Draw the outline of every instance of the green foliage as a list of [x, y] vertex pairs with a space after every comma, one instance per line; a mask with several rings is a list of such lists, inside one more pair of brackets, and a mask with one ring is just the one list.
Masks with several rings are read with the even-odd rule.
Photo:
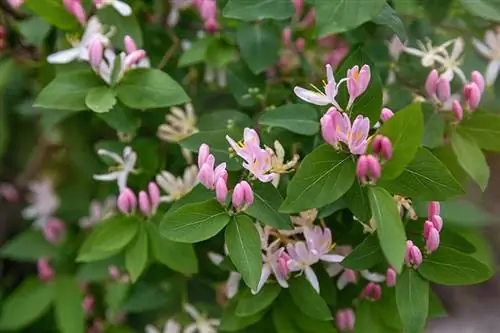
[[13, 260], [26, 261], [35, 261], [41, 257], [51, 258], [57, 256], [57, 248], [45, 239], [40, 231], [31, 230], [27, 230], [9, 241], [9, 242], [2, 246], [0, 250], [0, 256]]
[[105, 86], [90, 88], [85, 98], [85, 103], [88, 108], [93, 111], [98, 113], [102, 113], [109, 112], [113, 108], [116, 103], [116, 96], [114, 91]]
[[290, 281], [290, 294], [297, 307], [306, 315], [315, 319], [324, 321], [331, 320], [332, 316], [327, 304], [314, 289], [304, 276], [300, 276]]
[[413, 269], [406, 269], [398, 278], [396, 286], [396, 299], [398, 308], [405, 330], [410, 333], [421, 333], [425, 326], [427, 317], [429, 310], [429, 282], [425, 280]]
[[125, 265], [128, 271], [133, 282], [137, 280], [146, 267], [148, 259], [148, 237], [147, 232], [144, 225], [141, 224], [139, 227], [134, 239], [129, 245], [126, 250], [125, 255]]
[[65, 333], [82, 333], [85, 331], [84, 320], [85, 322], [84, 314], [84, 310], [82, 305], [83, 295], [78, 284], [77, 280], [71, 277], [63, 276], [58, 276], [55, 281], [54, 288], [55, 313], [56, 319], [60, 332]]
[[481, 112], [477, 112], [471, 117], [461, 122], [457, 128], [458, 133], [459, 133], [474, 140], [480, 148], [490, 151], [500, 151], [500, 141], [499, 137], [500, 131], [500, 116], [495, 114]]
[[282, 20], [291, 17], [293, 14], [293, 5], [289, 1], [283, 0], [272, 1], [268, 0], [257, 0], [253, 1], [241, 0], [229, 0], [224, 8], [223, 13], [225, 17], [233, 18], [247, 21], [251, 21], [267, 19], [271, 19]]
[[316, 110], [310, 106], [301, 104], [292, 104], [290, 105], [286, 105], [270, 110], [264, 112], [259, 118], [259, 123], [262, 125], [266, 125], [272, 127], [280, 127], [301, 135], [315, 135], [319, 130], [318, 118]]
[[272, 24], [268, 23], [261, 23], [259, 24], [245, 24], [240, 27], [236, 33], [236, 40], [239, 46], [243, 58], [254, 73], [258, 74], [262, 72], [279, 59], [279, 40]]
[[266, 284], [263, 288], [258, 294], [254, 295], [249, 291], [243, 293], [238, 302], [236, 309], [236, 316], [242, 317], [254, 315], [262, 311], [271, 306], [280, 293], [281, 289], [278, 285], [274, 284]]
[[373, 267], [381, 261], [382, 251], [378, 240], [373, 234], [367, 237], [356, 247], [353, 250], [342, 262], [342, 266], [350, 269], [357, 270], [369, 269]]
[[459, 0], [465, 8], [473, 14], [486, 19], [496, 21], [500, 21], [500, 2], [497, 0], [480, 0], [476, 1], [472, 0]]
[[279, 208], [283, 200], [280, 193], [275, 187], [268, 183], [256, 183], [253, 188], [254, 194], [254, 202], [246, 209], [246, 213], [265, 224], [282, 230], [287, 229], [291, 229], [291, 225], [289, 216], [278, 211]]
[[48, 22], [57, 27], [66, 30], [73, 30], [78, 27], [78, 23], [76, 19], [66, 10], [62, 2], [55, 0], [26, 0], [25, 5], [32, 11], [41, 17]]

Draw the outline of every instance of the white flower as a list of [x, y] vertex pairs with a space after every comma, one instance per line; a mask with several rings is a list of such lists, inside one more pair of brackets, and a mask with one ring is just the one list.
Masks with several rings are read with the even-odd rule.
[[184, 9], [192, 5], [192, 0], [170, 0], [170, 11], [167, 18], [167, 25], [170, 27], [174, 27], [178, 24], [180, 17], [180, 10]]
[[84, 229], [88, 229], [91, 228], [113, 213], [115, 209], [116, 205], [116, 198], [112, 197], [108, 197], [103, 204], [96, 200], [92, 200], [90, 204], [89, 211], [89, 216], [83, 217], [79, 220], [79, 226]]
[[145, 328], [145, 333], [181, 333], [181, 328], [180, 324], [173, 320], [168, 320], [165, 324], [165, 325], [162, 332], [161, 332], [155, 327], [151, 325], [147, 325]]
[[227, 72], [225, 68], [216, 68], [212, 67], [207, 64], [205, 67], [205, 71], [204, 78], [205, 83], [211, 84], [216, 82], [218, 87], [223, 88], [227, 87]]
[[177, 143], [199, 130], [196, 126], [197, 120], [192, 103], [187, 103], [183, 109], [176, 107], [170, 108], [170, 113], [166, 115], [166, 123], [159, 126], [157, 134], [160, 139], [169, 142]]
[[279, 230], [280, 233], [286, 236], [290, 236], [298, 234], [303, 233], [305, 228], [310, 228], [314, 227], [314, 223], [317, 217], [317, 209], [312, 209], [306, 211], [300, 212], [298, 216], [290, 216], [290, 219], [294, 226], [293, 230]]
[[462, 55], [464, 48], [464, 41], [461, 37], [454, 39], [453, 47], [450, 55], [447, 51], [442, 51], [443, 58], [442, 69], [444, 71], [441, 76], [451, 81], [454, 77], [455, 74], [460, 78], [463, 83], [467, 83], [467, 79], [465, 75], [459, 66], [461, 65], [462, 61], [461, 55]]
[[125, 16], [130, 16], [132, 13], [132, 8], [126, 2], [119, 0], [95, 0], [96, 8], [100, 9], [107, 6], [112, 6], [120, 15]]
[[285, 152], [283, 147], [277, 139], [274, 143], [274, 151], [266, 146], [266, 148], [271, 154], [271, 169], [276, 175], [272, 182], [272, 184], [276, 187], [278, 186], [280, 178], [280, 174], [289, 172], [294, 169], [299, 159], [299, 155], [294, 153], [293, 159], [285, 163]]
[[[387, 43], [388, 47], [389, 55], [393, 62], [396, 63], [399, 59], [401, 54], [404, 50], [405, 48], [405, 44], [403, 44], [396, 34], [394, 35], [391, 40]], [[391, 64], [393, 65], [389, 68], [387, 80], [387, 84], [391, 84], [395, 83], [396, 79], [396, 75], [393, 67], [391, 67], [395, 65]]]
[[476, 39], [473, 40], [473, 43], [477, 51], [482, 55], [490, 61], [487, 67], [485, 77], [487, 85], [493, 85], [496, 80], [498, 75], [500, 71], [500, 30], [496, 33], [490, 30], [485, 32], [484, 43]]
[[118, 164], [114, 169], [114, 170], [107, 174], [95, 175], [92, 177], [96, 180], [105, 181], [111, 181], [116, 180], [120, 191], [126, 187], [129, 173], [135, 173], [138, 171], [134, 169], [137, 159], [137, 155], [135, 151], [133, 151], [131, 147], [127, 146], [123, 151], [123, 157], [118, 155], [114, 152], [103, 149], [99, 149], [98, 152], [99, 155], [109, 157]]
[[36, 228], [42, 229], [51, 217], [52, 218], [59, 206], [60, 202], [58, 197], [54, 191], [52, 181], [47, 178], [39, 181], [33, 181], [29, 183], [28, 187], [30, 191], [28, 198], [29, 205], [23, 209], [22, 214], [23, 218], [26, 219], [34, 220], [33, 226]]
[[195, 322], [190, 324], [184, 329], [183, 333], [196, 333], [194, 332], [203, 333], [217, 333], [218, 331], [217, 327], [221, 324], [219, 319], [214, 319], [206, 318], [206, 316], [200, 314], [198, 310], [193, 306], [189, 304], [185, 304], [184, 309], [190, 316]]
[[[225, 293], [228, 299], [233, 298], [237, 293], [239, 289], [239, 285], [242, 277], [240, 273], [231, 271], [225, 285]], [[224, 261], [224, 257], [220, 254], [213, 252], [209, 252], [207, 255], [214, 265], [219, 266]], [[227, 251], [225, 247], [226, 253]]]
[[156, 176], [156, 181], [161, 189], [167, 193], [168, 195], [160, 197], [160, 202], [172, 202], [178, 200], [184, 196], [192, 190], [198, 183], [197, 174], [198, 176], [198, 168], [195, 164], [191, 166], [187, 167], [184, 171], [183, 177], [176, 177], [168, 171], [163, 171]]
[[[353, 271], [354, 270], [344, 268], [340, 263], [328, 263], [326, 269], [327, 272], [330, 277], [334, 277], [340, 274], [339, 278], [337, 280], [337, 289], [342, 290], [350, 283], [357, 284], [357, 272]], [[363, 278], [371, 282], [380, 283], [386, 280], [386, 277], [383, 275], [378, 273], [374, 273], [367, 270], [363, 270], [359, 273]]]
[[64, 64], [76, 60], [88, 61], [88, 47], [94, 39], [98, 39], [105, 45], [109, 45], [109, 38], [114, 32], [113, 28], [106, 34], [104, 34], [103, 27], [96, 16], [94, 16], [89, 19], [84, 33], [81, 40], [70, 40], [72, 48], [54, 53], [48, 56], [47, 59], [48, 63], [55, 64]]

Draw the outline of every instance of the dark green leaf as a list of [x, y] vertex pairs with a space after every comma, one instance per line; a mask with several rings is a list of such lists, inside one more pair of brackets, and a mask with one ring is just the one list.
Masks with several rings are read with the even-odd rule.
[[401, 272], [406, 250], [406, 235], [397, 206], [391, 195], [384, 189], [377, 187], [371, 187], [368, 192], [371, 210], [377, 226], [377, 233], [382, 250], [389, 263], [396, 271]]
[[355, 329], [355, 333], [387, 333], [387, 331], [380, 322], [374, 312], [376, 304], [366, 300], [364, 300], [357, 306], [356, 313]]
[[40, 47], [49, 32], [51, 28], [51, 25], [40, 17], [33, 17], [26, 20], [20, 21], [19, 26], [19, 31], [23, 36], [23, 40], [28, 43]]
[[245, 292], [240, 298], [237, 305], [236, 310], [236, 315], [242, 317], [250, 316], [258, 313], [262, 311], [271, 306], [280, 293], [281, 289], [280, 285], [274, 284], [266, 284], [263, 288], [258, 294], [254, 295], [249, 291]]
[[492, 151], [500, 152], [500, 116], [496, 114], [477, 112], [459, 124], [457, 131], [461, 134], [474, 140], [481, 149]]
[[391, 29], [399, 38], [403, 42], [407, 40], [407, 36], [404, 24], [403, 23], [397, 14], [392, 8], [389, 4], [385, 4], [384, 8], [382, 10], [378, 15], [373, 18], [373, 22], [380, 25], [385, 25]]
[[262, 265], [262, 258], [260, 238], [252, 220], [248, 217], [244, 215], [235, 215], [229, 224], [226, 229], [225, 236], [225, 240], [230, 258], [245, 282], [251, 289], [256, 290], [261, 275]]
[[209, 45], [207, 51], [206, 56], [206, 60], [207, 64], [215, 68], [224, 68], [230, 63], [238, 57], [238, 53], [236, 47], [229, 44], [225, 41], [221, 39], [216, 39]]
[[259, 123], [262, 125], [272, 126], [284, 128], [295, 133], [305, 135], [315, 135], [319, 130], [318, 116], [316, 110], [311, 106], [304, 104], [289, 104], [262, 113], [259, 118]]
[[179, 59], [178, 64], [179, 67], [183, 67], [192, 65], [203, 62], [205, 61], [207, 52], [209, 46], [213, 41], [213, 39], [209, 37], [210, 38], [205, 38], [197, 40], [192, 43], [190, 48], [183, 53]]
[[382, 258], [382, 251], [378, 240], [376, 236], [370, 235], [363, 240], [359, 245], [355, 247], [351, 253], [342, 261], [342, 266], [348, 268], [355, 270], [359, 270], [369, 269], [381, 262]]
[[287, 189], [287, 196], [280, 209], [282, 212], [298, 212], [313, 208], [324, 206], [335, 201], [347, 192], [354, 182], [355, 176], [355, 165], [350, 155], [335, 151], [330, 145], [324, 144], [305, 157]]
[[500, 22], [500, 0], [460, 0], [463, 6], [469, 11], [473, 14], [483, 18], [489, 20]]
[[144, 226], [140, 225], [137, 233], [134, 240], [130, 243], [126, 250], [125, 255], [125, 265], [130, 275], [132, 282], [136, 282], [146, 267], [148, 259], [148, 236]]
[[314, 289], [309, 282], [303, 275], [290, 280], [290, 293], [296, 305], [303, 313], [312, 318], [319, 320], [327, 321], [332, 319], [332, 314], [325, 301]]
[[434, 292], [433, 293], [432, 288], [429, 293], [429, 311], [428, 316], [429, 318], [433, 318], [446, 317], [447, 313], [443, 306], [441, 301], [438, 295]]
[[99, 118], [100, 118], [110, 126], [117, 131], [124, 133], [135, 134], [140, 126], [141, 124], [140, 118], [135, 114], [133, 110], [121, 106], [117, 106], [109, 112], [97, 114]]
[[246, 21], [254, 21], [266, 19], [270, 19], [281, 20], [289, 18], [293, 15], [294, 11], [292, 3], [286, 0], [254, 0], [250, 1], [246, 0], [229, 0], [223, 10], [223, 14], [225, 17], [238, 19]]
[[201, 115], [197, 124], [200, 131], [228, 130], [231, 127], [235, 125], [240, 128], [251, 127], [253, 123], [251, 118], [246, 114], [236, 110], [227, 109], [229, 110], [219, 110], [214, 112], [206, 113]]
[[425, 326], [429, 308], [429, 282], [425, 280], [413, 269], [406, 269], [398, 278], [396, 286], [396, 299], [399, 312], [406, 332], [411, 333], [421, 333]]
[[444, 246], [469, 254], [473, 253], [477, 250], [472, 243], [471, 243], [464, 237], [460, 234], [454, 231], [448, 227], [445, 227], [440, 233], [440, 246]]
[[368, 200], [367, 192], [367, 188], [361, 185], [359, 181], [356, 179], [351, 187], [347, 192], [344, 198], [349, 209], [353, 214], [355, 216], [363, 222], [367, 224], [372, 216]]
[[236, 331], [256, 323], [262, 318], [264, 314], [263, 312], [255, 314], [250, 316], [242, 317], [237, 316], [235, 311], [238, 303], [238, 297], [234, 297], [236, 298], [231, 299], [224, 309], [221, 318], [220, 331], [227, 331], [231, 332]]
[[55, 312], [57, 324], [61, 333], [83, 333], [85, 329], [85, 325], [84, 310], [82, 304], [83, 298], [83, 294], [76, 279], [66, 276], [58, 276], [55, 281], [54, 289], [55, 301]]
[[422, 139], [422, 145], [428, 148], [432, 149], [443, 145], [443, 140], [445, 133], [445, 123], [443, 119], [442, 114], [436, 113], [434, 107], [423, 103], [422, 107], [424, 114], [425, 123], [424, 126], [424, 133]]
[[211, 238], [221, 231], [225, 227], [231, 218], [221, 205], [215, 200], [210, 200], [200, 203], [188, 204], [172, 213], [165, 216], [160, 225], [160, 231], [162, 236], [174, 241], [186, 243], [196, 243]]
[[171, 213], [187, 204], [196, 203], [209, 200], [214, 198], [214, 194], [213, 191], [207, 189], [201, 184], [196, 185], [191, 191], [180, 199], [174, 202], [169, 209], [167, 213]]
[[143, 44], [142, 32], [139, 23], [134, 15], [127, 16], [123, 16], [114, 9], [113, 6], [106, 6], [98, 11], [97, 14], [98, 17], [101, 22], [106, 25], [115, 27], [115, 33], [112, 35], [111, 40], [112, 45], [117, 46], [123, 50], [125, 50], [124, 43], [124, 37], [127, 35], [131, 37], [136, 44], [138, 48], [142, 48]]
[[85, 103], [88, 108], [95, 112], [100, 113], [105, 113], [110, 111], [114, 107], [116, 103], [116, 99], [115, 92], [108, 87], [104, 86], [99, 86], [101, 87], [96, 87], [89, 89], [85, 99]]
[[288, 215], [278, 212], [278, 210], [283, 200], [280, 193], [274, 186], [269, 183], [264, 183], [258, 182], [253, 185], [254, 197], [254, 203], [246, 209], [246, 213], [254, 217], [258, 220], [265, 224], [282, 230], [287, 229], [291, 229], [291, 223]]
[[78, 23], [74, 16], [71, 15], [65, 8], [62, 2], [57, 0], [25, 0], [24, 2], [27, 7], [35, 13], [50, 23], [61, 29], [68, 30], [72, 30], [78, 28]]
[[42, 257], [53, 258], [58, 254], [57, 247], [47, 241], [40, 231], [29, 229], [7, 242], [0, 250], [0, 256], [4, 258], [8, 258], [12, 260], [21, 261], [36, 261]]
[[236, 34], [236, 39], [243, 58], [250, 68], [256, 75], [266, 70], [271, 65], [277, 62], [279, 58], [279, 52], [280, 42], [277, 34], [273, 26], [267, 22], [256, 24], [243, 24], [238, 30]]
[[294, 324], [290, 317], [291, 317], [290, 312], [285, 307], [279, 306], [278, 304], [273, 307], [272, 313], [273, 315], [273, 322], [276, 329], [278, 333], [302, 333], [299, 327]]

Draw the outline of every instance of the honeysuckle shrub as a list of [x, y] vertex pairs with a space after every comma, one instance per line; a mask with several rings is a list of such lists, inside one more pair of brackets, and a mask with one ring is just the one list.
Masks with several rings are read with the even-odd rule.
[[226, 332], [329, 333], [423, 332], [429, 319], [447, 315], [431, 285], [459, 286], [481, 283], [491, 278], [495, 269], [488, 246], [479, 229], [491, 218], [465, 199], [469, 188], [487, 189], [490, 173], [484, 152], [500, 152], [499, 80], [500, 62], [500, 3], [496, 0], [315, 0], [10, 0], [0, 2], [0, 123], [2, 256], [0, 330], [18, 332], [140, 332], [155, 333]]

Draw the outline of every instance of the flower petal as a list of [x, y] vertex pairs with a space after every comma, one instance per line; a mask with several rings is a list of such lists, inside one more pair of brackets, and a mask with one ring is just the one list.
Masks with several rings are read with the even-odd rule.
[[373, 273], [367, 270], [362, 270], [360, 273], [366, 280], [377, 283], [384, 282], [386, 279], [385, 275], [384, 275], [377, 273]]
[[252, 290], [251, 292], [255, 295], [260, 292], [260, 291], [266, 282], [269, 278], [271, 274], [271, 268], [269, 264], [264, 264], [262, 268], [261, 276], [256, 290]]
[[132, 9], [127, 3], [117, 0], [115, 0], [112, 4], [112, 5], [119, 14], [123, 16], [130, 16], [132, 13]]
[[73, 48], [61, 51], [52, 54], [47, 57], [47, 62], [51, 64], [65, 64], [73, 61], [77, 59], [78, 59], [81, 50], [78, 48]]
[[227, 297], [230, 299], [234, 297], [237, 293], [238, 291], [241, 278], [240, 274], [236, 272], [231, 272], [227, 281], [226, 285], [226, 289]]
[[101, 181], [112, 181], [117, 179], [119, 174], [119, 172], [110, 172], [112, 173], [97, 175], [93, 175], [93, 179]]
[[330, 100], [329, 99], [325, 94], [305, 89], [301, 87], [295, 87], [294, 89], [294, 93], [301, 99], [309, 103], [322, 106], [330, 104]]
[[332, 263], [339, 263], [343, 261], [345, 257], [341, 255], [333, 254], [325, 254], [320, 257], [321, 260], [324, 261]]
[[494, 84], [496, 80], [500, 70], [500, 61], [498, 60], [494, 60], [496, 61], [491, 61], [488, 65], [486, 71], [486, 76], [485, 80], [488, 86], [490, 86]]
[[311, 267], [306, 267], [306, 269], [304, 270], [306, 278], [310, 283], [315, 290], [319, 293], [320, 292], [320, 288], [318, 279], [314, 271]]

